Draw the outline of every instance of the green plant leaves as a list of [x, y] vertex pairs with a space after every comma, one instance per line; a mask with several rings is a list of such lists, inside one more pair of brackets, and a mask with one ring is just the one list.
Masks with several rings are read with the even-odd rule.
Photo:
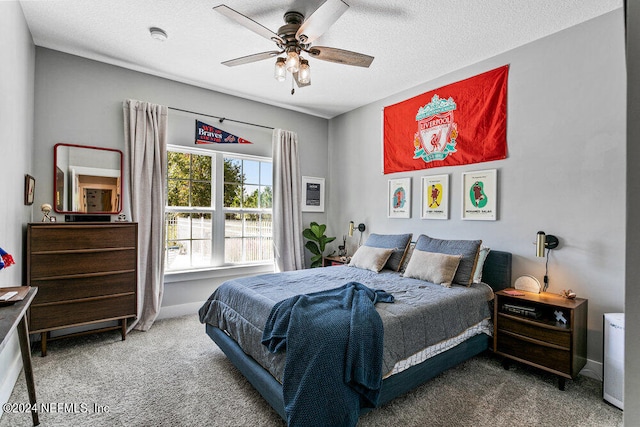
[[310, 228], [306, 228], [308, 229], [303, 230], [303, 237], [304, 237], [309, 240], [317, 242], [319, 241], [318, 236], [316, 236]]
[[317, 256], [318, 255], [322, 256], [322, 253], [320, 249], [316, 243], [311, 241], [307, 241], [305, 245], [306, 248], [313, 254]]
[[327, 244], [335, 240], [337, 237], [328, 237], [324, 234], [326, 230], [326, 224], [319, 224], [315, 222], [311, 222], [309, 228], [303, 230], [303, 237], [308, 240], [305, 244], [305, 246], [313, 255], [311, 259], [311, 268], [319, 267], [322, 263], [322, 258]]

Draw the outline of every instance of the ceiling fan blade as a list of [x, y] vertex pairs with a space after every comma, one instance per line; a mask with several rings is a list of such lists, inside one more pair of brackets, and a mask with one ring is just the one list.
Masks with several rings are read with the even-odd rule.
[[222, 62], [222, 64], [230, 67], [240, 65], [246, 64], [258, 61], [275, 57], [282, 53], [282, 51], [270, 51], [266, 52], [263, 52], [242, 57]]
[[296, 37], [302, 44], [310, 44], [320, 36], [344, 14], [350, 6], [341, 0], [327, 0], [304, 21], [296, 33]]
[[332, 62], [348, 65], [363, 67], [369, 67], [374, 59], [374, 57], [356, 52], [330, 47], [314, 46], [307, 51], [311, 57], [322, 60]]
[[231, 19], [248, 29], [256, 33], [261, 36], [278, 43], [283, 43], [282, 39], [275, 33], [252, 19], [246, 16], [223, 4], [216, 6], [212, 9]]

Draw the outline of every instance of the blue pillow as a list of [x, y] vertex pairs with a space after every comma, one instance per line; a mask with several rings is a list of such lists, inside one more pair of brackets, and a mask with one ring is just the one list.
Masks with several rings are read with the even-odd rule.
[[445, 240], [437, 239], [424, 235], [420, 235], [416, 243], [415, 249], [428, 252], [433, 252], [454, 255], [462, 255], [461, 259], [453, 281], [453, 283], [467, 286], [471, 285], [477, 261], [479, 251], [482, 240]]
[[387, 249], [393, 248], [394, 250], [383, 268], [389, 269], [394, 271], [398, 271], [401, 265], [408, 247], [411, 241], [412, 235], [411, 233], [407, 234], [384, 235], [380, 234], [370, 234], [370, 235], [364, 245], [366, 246]]

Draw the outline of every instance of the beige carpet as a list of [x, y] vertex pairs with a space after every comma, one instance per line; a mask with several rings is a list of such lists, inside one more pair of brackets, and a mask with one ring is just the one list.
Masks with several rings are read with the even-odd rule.
[[[206, 334], [196, 315], [159, 321], [147, 333], [133, 331], [123, 343], [117, 333], [106, 333], [50, 342], [48, 357], [41, 358], [35, 348], [33, 360], [38, 402], [50, 405], [50, 412], [40, 414], [41, 426], [284, 426], [279, 417], [231, 364]], [[601, 400], [601, 383], [585, 377], [567, 382], [566, 391], [558, 391], [556, 377], [515, 364], [507, 371], [503, 369], [500, 361], [487, 354], [475, 358], [439, 376], [421, 387], [362, 417], [358, 426], [536, 426], [622, 426], [622, 411]], [[31, 425], [30, 413], [4, 413], [0, 419], [0, 427]], [[24, 377], [21, 373], [9, 402], [14, 404], [28, 402]]]

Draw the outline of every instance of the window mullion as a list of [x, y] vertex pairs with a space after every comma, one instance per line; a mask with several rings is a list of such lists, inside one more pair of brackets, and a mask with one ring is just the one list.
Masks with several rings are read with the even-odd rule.
[[223, 209], [224, 199], [224, 156], [215, 154], [213, 160], [213, 168], [212, 175], [214, 179], [212, 187], [215, 211], [212, 223], [213, 230], [212, 234], [213, 238], [212, 245], [212, 258], [213, 265], [218, 266], [224, 265], [225, 261], [225, 257], [224, 253], [225, 247], [225, 214]]

